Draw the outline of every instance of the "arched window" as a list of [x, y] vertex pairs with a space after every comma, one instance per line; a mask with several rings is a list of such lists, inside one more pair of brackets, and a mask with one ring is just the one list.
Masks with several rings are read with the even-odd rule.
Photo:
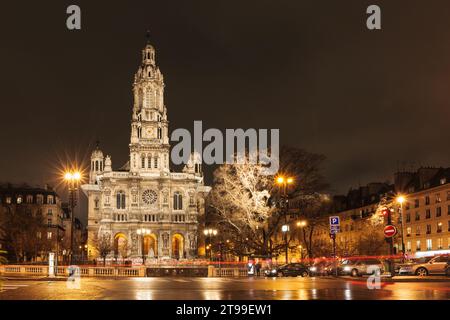
[[175, 192], [173, 198], [173, 206], [174, 210], [182, 210], [182, 196], [180, 192]]
[[47, 196], [47, 204], [54, 204], [54, 197], [52, 195], [48, 195], [50, 196]]
[[99, 169], [99, 162], [97, 161], [95, 161], [95, 171], [98, 171]]
[[154, 160], [154, 168], [158, 168], [158, 157], [155, 157]]
[[126, 198], [125, 193], [123, 191], [119, 191], [121, 192], [117, 193], [116, 200], [117, 209], [125, 209], [126, 203], [125, 204]]
[[158, 127], [158, 139], [161, 139], [162, 137], [162, 128]]
[[143, 154], [141, 157], [141, 168], [145, 168], [145, 157]]
[[148, 168], [151, 169], [152, 158], [150, 155], [148, 158]]

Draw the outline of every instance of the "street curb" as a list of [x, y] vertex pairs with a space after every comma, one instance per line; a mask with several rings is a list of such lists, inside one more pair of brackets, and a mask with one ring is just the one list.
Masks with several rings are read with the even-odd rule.
[[42, 277], [38, 278], [22, 277], [5, 277], [1, 280], [14, 281], [67, 281], [67, 278], [56, 278]]
[[[381, 278], [381, 282], [396, 283], [396, 282], [400, 283], [415, 282], [423, 282], [427, 283], [434, 282], [450, 282], [450, 278], [424, 278], [426, 279], [420, 278], [401, 279], [389, 278]], [[362, 278], [340, 277], [340, 279], [344, 280], [348, 280], [362, 282], [366, 282], [368, 278]]]

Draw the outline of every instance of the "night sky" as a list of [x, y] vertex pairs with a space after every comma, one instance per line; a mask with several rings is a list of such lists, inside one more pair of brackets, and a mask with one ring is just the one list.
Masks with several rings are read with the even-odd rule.
[[[327, 156], [325, 172], [334, 192], [345, 193], [352, 186], [390, 179], [397, 167], [409, 169], [421, 165], [448, 166], [450, 157], [448, 120], [450, 115], [450, 52], [450, 1], [317, 1], [218, 0], [184, 1], [64, 1], [2, 2], [0, 17], [0, 38], [1, 102], [0, 132], [1, 138], [0, 181], [25, 182], [32, 184], [56, 183], [58, 169], [66, 159], [77, 157], [78, 161], [88, 158], [96, 140], [100, 140], [102, 150], [111, 156], [115, 169], [127, 162], [132, 101], [131, 88], [133, 76], [140, 62], [140, 51], [145, 44], [145, 31], [150, 28], [151, 40], [157, 51], [157, 63], [165, 77], [165, 101], [168, 108], [170, 129], [181, 128], [193, 129], [193, 120], [203, 120], [204, 128], [280, 128], [281, 144], [301, 147]], [[366, 27], [366, 9], [369, 4], [379, 4], [382, 10], [382, 31], [369, 31]], [[78, 4], [82, 11], [82, 31], [66, 30], [66, 6]]]

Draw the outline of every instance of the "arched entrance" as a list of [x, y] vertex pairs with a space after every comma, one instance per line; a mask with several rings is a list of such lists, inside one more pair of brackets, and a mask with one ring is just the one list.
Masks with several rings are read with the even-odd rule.
[[115, 257], [119, 257], [126, 258], [128, 255], [128, 241], [126, 235], [122, 233], [117, 233], [114, 238], [114, 251]]
[[143, 245], [144, 255], [150, 258], [156, 258], [158, 255], [157, 239], [155, 234], [149, 234], [144, 237], [144, 243]]
[[180, 234], [174, 234], [172, 238], [172, 258], [179, 259], [184, 258], [184, 237]]

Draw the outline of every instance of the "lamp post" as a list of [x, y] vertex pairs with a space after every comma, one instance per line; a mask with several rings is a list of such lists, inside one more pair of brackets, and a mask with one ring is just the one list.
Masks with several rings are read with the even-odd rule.
[[77, 196], [78, 186], [81, 179], [81, 173], [78, 171], [69, 171], [65, 173], [64, 178], [68, 186], [69, 196], [69, 203], [71, 210], [71, 215], [70, 238], [70, 248], [69, 253], [70, 251], [69, 261], [71, 265], [73, 261], [73, 256], [74, 236], [73, 231], [74, 233], [74, 209], [76, 205], [77, 201]]
[[405, 201], [405, 197], [400, 195], [396, 198], [396, 202], [400, 205], [399, 210], [400, 210], [399, 214], [400, 216], [401, 234], [402, 248], [402, 253], [404, 258], [405, 254], [405, 245], [404, 238], [403, 219], [403, 204]]
[[276, 178], [276, 182], [282, 189], [282, 196], [284, 215], [285, 219], [285, 223], [282, 227], [282, 231], [284, 234], [286, 248], [285, 257], [286, 263], [288, 263], [288, 244], [287, 233], [289, 230], [289, 226], [287, 223], [288, 204], [287, 189], [288, 185], [293, 184], [294, 180], [292, 177], [289, 177], [279, 176]]
[[[306, 227], [307, 225], [307, 221], [305, 220], [300, 220], [302, 221], [298, 221], [296, 224], [299, 229], [302, 228]], [[303, 249], [302, 245], [299, 245], [300, 253], [300, 258], [302, 261], [303, 257]], [[300, 233], [299, 235], [299, 243], [300, 241]]]
[[282, 231], [284, 235], [285, 245], [285, 259], [286, 265], [288, 262], [288, 243], [287, 234], [289, 230], [289, 225], [285, 224], [283, 225], [282, 226], [281, 231]]
[[209, 239], [209, 243], [205, 248], [206, 250], [209, 246], [210, 258], [210, 262], [212, 259], [212, 236], [216, 236], [218, 233], [219, 232], [215, 229], [209, 228], [204, 230], [204, 235], [208, 237]]
[[137, 231], [136, 231], [139, 236], [141, 236], [141, 252], [143, 265], [145, 265], [145, 254], [144, 239], [145, 235], [149, 235], [151, 232], [151, 230], [146, 228], [139, 228], [141, 229], [137, 229]]

